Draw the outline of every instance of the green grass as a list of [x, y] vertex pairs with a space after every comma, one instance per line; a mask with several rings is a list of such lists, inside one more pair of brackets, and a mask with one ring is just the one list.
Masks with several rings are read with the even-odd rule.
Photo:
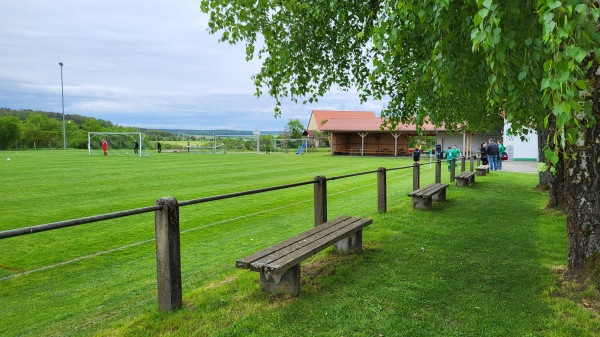
[[[364, 232], [364, 254], [345, 256], [326, 250], [302, 264], [302, 292], [298, 298], [270, 297], [259, 289], [257, 273], [234, 269], [235, 260], [313, 226], [312, 185], [180, 208], [184, 309], [169, 314], [157, 311], [153, 213], [19, 237], [0, 241], [0, 336], [76, 335], [273, 336], [572, 336], [597, 335], [600, 331], [598, 316], [569, 300], [551, 296], [557, 292], [555, 268], [566, 265], [565, 216], [544, 210], [547, 196], [535, 190], [537, 175], [500, 172], [477, 178], [477, 184], [468, 188], [449, 187], [447, 203], [436, 203], [432, 212], [412, 210], [410, 198], [405, 195], [412, 187], [411, 170], [388, 171], [388, 214], [377, 214], [375, 174], [327, 182], [329, 219], [342, 214], [371, 217], [375, 220]], [[410, 166], [410, 159], [334, 157], [325, 154], [291, 155], [194, 155], [167, 153], [144, 158], [87, 156], [87, 151], [62, 151], [0, 152], [0, 160], [10, 156], [11, 162], [0, 162], [3, 203], [0, 230], [10, 229], [152, 205], [162, 196], [174, 196], [180, 201], [201, 197], [310, 180], [319, 174], [329, 177], [386, 167]], [[421, 183], [433, 181], [433, 170], [425, 165]]]

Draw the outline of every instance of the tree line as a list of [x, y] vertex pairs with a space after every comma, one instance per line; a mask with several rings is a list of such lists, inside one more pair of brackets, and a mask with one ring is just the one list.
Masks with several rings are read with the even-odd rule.
[[[15, 110], [0, 107], [0, 149], [59, 148], [63, 147], [62, 113], [39, 111], [27, 109]], [[68, 148], [87, 149], [87, 138], [88, 132], [142, 132], [154, 140], [177, 140], [177, 135], [166, 131], [142, 129], [134, 127], [124, 127], [105, 120], [73, 114], [65, 114], [65, 131]]]

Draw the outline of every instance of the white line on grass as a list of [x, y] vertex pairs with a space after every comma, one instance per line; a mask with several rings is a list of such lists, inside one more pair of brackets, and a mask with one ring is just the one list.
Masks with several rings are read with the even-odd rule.
[[[84, 260], [103, 255], [131, 248], [137, 246], [155, 241], [155, 238], [153, 238], [104, 251], [98, 252], [88, 255], [61, 262], [55, 264], [34, 269], [7, 276], [0, 278], [0, 281], [7, 280], [37, 272], [52, 269], [61, 266]], [[294, 203], [257, 212], [219, 221], [212, 223], [181, 231], [182, 234], [229, 222], [267, 213], [313, 201], [314, 200], [307, 200]], [[330, 194], [332, 196], [346, 193], [377, 184], [376, 182], [369, 184], [342, 191]], [[401, 178], [410, 175], [407, 173], [393, 178], [388, 178], [391, 180]]]

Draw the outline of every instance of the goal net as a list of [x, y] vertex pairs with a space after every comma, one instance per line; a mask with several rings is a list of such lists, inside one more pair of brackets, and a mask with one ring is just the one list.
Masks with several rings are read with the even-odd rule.
[[259, 135], [215, 135], [214, 137], [216, 146], [222, 146], [225, 152], [236, 153], [234, 152], [243, 153], [256, 153], [260, 151], [259, 144]]
[[111, 156], [137, 156], [141, 157], [150, 155], [150, 151], [148, 151], [148, 143], [145, 139], [143, 134], [139, 132], [88, 132], [88, 155], [103, 155], [102, 143], [105, 139], [107, 143], [107, 153]]

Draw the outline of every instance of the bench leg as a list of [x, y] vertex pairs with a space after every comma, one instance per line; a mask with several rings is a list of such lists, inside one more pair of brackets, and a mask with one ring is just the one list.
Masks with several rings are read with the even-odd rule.
[[263, 290], [267, 293], [276, 293], [298, 295], [300, 291], [300, 263], [280, 275], [275, 275], [267, 272], [261, 271], [260, 274], [260, 285]]
[[475, 175], [471, 175], [469, 179], [469, 182], [473, 184], [475, 184]]
[[485, 176], [486, 174], [486, 170], [484, 169], [477, 169], [476, 174], [478, 176]]
[[426, 210], [430, 210], [432, 207], [432, 198], [424, 198], [413, 196], [413, 208]]
[[348, 237], [341, 240], [334, 244], [334, 247], [337, 251], [345, 253], [358, 253], [362, 252], [362, 230], [359, 231], [352, 234]]
[[446, 190], [445, 188], [441, 190], [439, 190], [441, 191], [432, 196], [432, 200], [438, 202], [442, 202], [446, 201]]
[[459, 187], [468, 187], [470, 179], [458, 178], [456, 178], [456, 186]]

